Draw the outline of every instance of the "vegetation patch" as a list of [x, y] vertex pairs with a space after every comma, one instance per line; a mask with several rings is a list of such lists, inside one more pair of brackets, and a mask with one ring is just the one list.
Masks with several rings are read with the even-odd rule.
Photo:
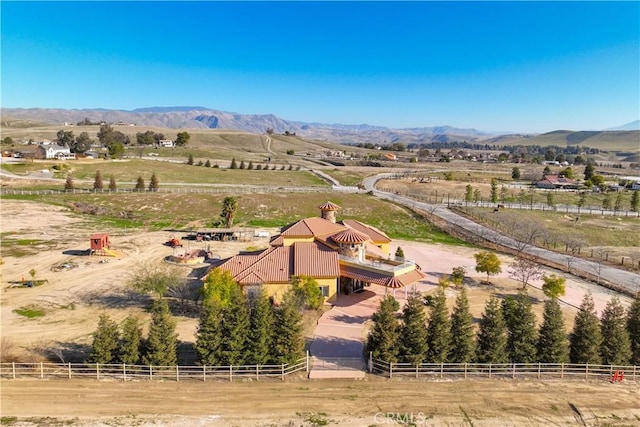
[[27, 306], [14, 310], [17, 314], [29, 318], [33, 318], [42, 317], [45, 315], [45, 311], [35, 306]]

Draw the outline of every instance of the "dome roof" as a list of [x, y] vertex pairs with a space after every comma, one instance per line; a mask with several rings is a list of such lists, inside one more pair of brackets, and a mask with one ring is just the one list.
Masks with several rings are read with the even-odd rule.
[[341, 243], [363, 243], [369, 240], [369, 236], [365, 234], [352, 229], [347, 229], [331, 237], [334, 242]]
[[326, 202], [318, 207], [320, 210], [335, 211], [341, 208], [337, 205], [329, 201]]

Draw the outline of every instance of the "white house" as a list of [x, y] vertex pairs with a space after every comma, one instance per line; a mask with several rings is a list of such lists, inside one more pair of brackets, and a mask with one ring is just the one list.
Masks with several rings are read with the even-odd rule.
[[163, 147], [167, 147], [171, 148], [174, 147], [174, 142], [171, 140], [160, 140], [159, 143], [159, 145]]
[[71, 153], [69, 148], [56, 145], [49, 145], [47, 146], [41, 145], [37, 147], [38, 157], [44, 159], [48, 159], [67, 160], [76, 159], [76, 155], [73, 153]]

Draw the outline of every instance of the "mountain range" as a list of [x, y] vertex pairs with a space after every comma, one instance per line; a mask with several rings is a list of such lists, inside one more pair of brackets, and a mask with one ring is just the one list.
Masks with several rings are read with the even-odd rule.
[[[368, 143], [391, 144], [397, 142], [408, 144], [425, 144], [435, 142], [467, 141], [501, 145], [506, 142], [514, 143], [543, 137], [541, 143], [545, 141], [544, 135], [550, 135], [554, 133], [538, 135], [532, 134], [510, 134], [506, 132], [487, 132], [474, 129], [466, 129], [449, 126], [441, 126], [397, 129], [365, 124], [355, 125], [292, 121], [283, 119], [272, 114], [253, 115], [228, 112], [197, 106], [180, 106], [176, 107], [153, 107], [130, 110], [88, 109], [0, 108], [4, 127], [6, 118], [30, 121], [37, 121], [52, 124], [77, 123], [87, 118], [92, 122], [125, 123], [138, 126], [180, 129], [223, 129], [238, 130], [255, 133], [263, 133], [270, 129], [277, 133], [291, 132], [309, 139], [347, 144]], [[636, 133], [640, 127], [640, 121], [635, 121], [615, 128], [607, 129], [608, 138], [618, 135], [626, 140], [630, 138], [632, 145], [636, 137]], [[599, 131], [591, 131], [588, 138], [594, 137]], [[576, 143], [569, 136], [566, 143]], [[586, 139], [582, 131], [578, 139]]]

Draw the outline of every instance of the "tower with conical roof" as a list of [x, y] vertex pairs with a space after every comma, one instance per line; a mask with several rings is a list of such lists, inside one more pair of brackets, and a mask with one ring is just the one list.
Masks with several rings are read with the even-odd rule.
[[327, 202], [319, 206], [321, 213], [321, 218], [336, 224], [336, 211], [341, 207], [327, 200]]

